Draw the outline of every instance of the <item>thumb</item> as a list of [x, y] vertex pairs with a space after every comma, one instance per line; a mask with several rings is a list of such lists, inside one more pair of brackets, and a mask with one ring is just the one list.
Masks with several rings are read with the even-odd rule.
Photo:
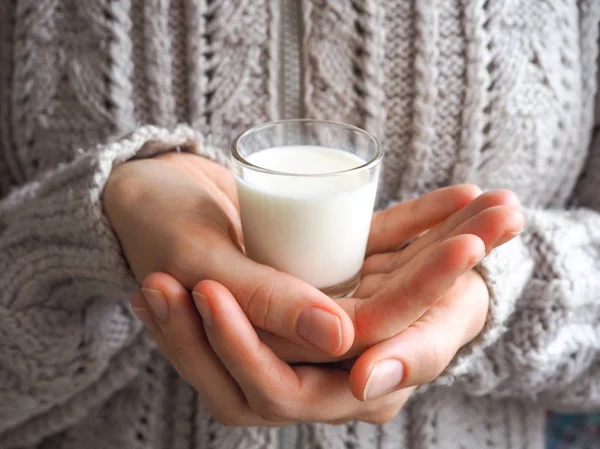
[[253, 325], [299, 345], [335, 356], [342, 355], [351, 347], [354, 339], [354, 326], [349, 316], [335, 301], [314, 287], [290, 275], [252, 261], [237, 250], [223, 252], [215, 258], [215, 270], [211, 270], [216, 275], [210, 279], [220, 283], [231, 292]]
[[[294, 353], [303, 353], [305, 359], [317, 358], [330, 361], [330, 356], [339, 356], [346, 352], [352, 345], [354, 337], [354, 327], [348, 315], [331, 299], [316, 289], [292, 277], [256, 263], [257, 267], [251, 267], [270, 280], [264, 281], [241, 275], [225, 280], [234, 287], [230, 290], [254, 326], [267, 332], [261, 333], [279, 342], [282, 347], [296, 348]], [[154, 288], [168, 293], [181, 285], [174, 277], [166, 273], [154, 273], [146, 278], [145, 282], [149, 288]], [[245, 260], [240, 264], [244, 269]], [[234, 291], [240, 293], [235, 296]]]
[[399, 334], [368, 349], [359, 357], [352, 369], [350, 376], [350, 387], [355, 397], [361, 400], [372, 400], [403, 388], [432, 382], [445, 370], [461, 347], [473, 340], [480, 333], [486, 319], [489, 298], [485, 284], [476, 272], [471, 271], [464, 274], [442, 300], [426, 312], [424, 316]]

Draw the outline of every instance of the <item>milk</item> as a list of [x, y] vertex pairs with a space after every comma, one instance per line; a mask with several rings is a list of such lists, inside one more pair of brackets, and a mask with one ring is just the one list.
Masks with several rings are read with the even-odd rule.
[[[245, 247], [248, 256], [257, 262], [268, 265], [293, 275], [318, 288], [326, 288], [348, 281], [360, 271], [364, 258], [377, 188], [377, 176], [369, 176], [368, 172], [359, 170], [331, 176], [284, 176], [245, 169], [242, 180], [238, 175], [237, 182]], [[319, 175], [353, 169], [364, 164], [364, 160], [348, 152], [323, 147], [306, 145], [281, 147], [261, 150], [245, 158], [251, 164], [274, 171], [306, 175]]]

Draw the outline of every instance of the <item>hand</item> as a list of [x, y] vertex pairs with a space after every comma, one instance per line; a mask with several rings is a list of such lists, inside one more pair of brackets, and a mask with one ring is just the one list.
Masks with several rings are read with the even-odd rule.
[[358, 357], [351, 369], [349, 382], [355, 397], [365, 400], [373, 400], [399, 390], [432, 382], [445, 370], [460, 349], [479, 335], [485, 324], [489, 305], [489, 292], [483, 279], [475, 270], [469, 270], [459, 278], [449, 291], [422, 316], [398, 334], [371, 347]]
[[[259, 338], [244, 312], [227, 289], [214, 281], [202, 281], [194, 290], [195, 307], [187, 291], [172, 277], [166, 274], [153, 274], [143, 282], [145, 296], [158, 295], [168, 299], [169, 312], [167, 320], [157, 319], [147, 306], [140, 290], [134, 294], [132, 305], [158, 344], [160, 349], [181, 375], [198, 391], [203, 404], [215, 419], [223, 424], [233, 426], [279, 426], [299, 421], [338, 423], [356, 420], [377, 424], [383, 424], [393, 419], [409, 397], [413, 389], [407, 388], [377, 400], [362, 402], [354, 397], [349, 387], [349, 375], [345, 371], [313, 366], [290, 366], [275, 355]], [[201, 311], [201, 320], [197, 311]]]
[[[473, 340], [482, 330], [485, 324], [489, 305], [489, 293], [483, 278], [475, 271], [470, 269], [460, 276], [439, 300], [433, 300], [432, 304], [423, 315], [396, 335], [371, 347], [361, 354], [352, 367], [350, 377], [350, 385], [355, 397], [365, 400], [373, 400], [410, 386], [425, 384], [434, 380], [445, 370], [460, 348]], [[518, 212], [519, 202], [513, 194], [504, 190], [485, 194], [398, 253], [392, 250], [404, 239], [403, 235], [396, 241], [385, 231], [373, 233], [370, 245], [372, 253], [378, 251], [382, 254], [372, 254], [366, 261], [363, 271], [364, 277], [356, 296], [363, 298], [377, 297], [397, 271], [424, 252], [432, 255], [432, 250], [427, 250], [427, 246], [443, 240], [447, 236], [460, 235], [465, 232], [476, 234], [486, 243], [486, 253], [512, 239], [521, 232], [524, 224], [522, 214]], [[371, 323], [377, 320], [378, 312], [372, 313], [367, 311], [362, 317], [367, 323], [367, 332]], [[381, 220], [401, 220], [401, 216], [392, 209], [382, 212], [389, 215]], [[401, 291], [407, 293], [405, 299], [413, 296], [403, 287]], [[357, 331], [357, 341], [362, 333]], [[432, 260], [432, 268], [436, 261]]]
[[[454, 188], [438, 190], [380, 213], [374, 217], [368, 249], [369, 254], [363, 266], [363, 278], [354, 298], [345, 298], [338, 301], [352, 319], [355, 327], [355, 339], [351, 349], [337, 360], [358, 356], [373, 345], [398, 335], [416, 322], [447, 295], [461, 276], [470, 271], [483, 255], [513, 238], [522, 230], [524, 223], [518, 200], [513, 193], [506, 191], [489, 192], [481, 195], [459, 210], [440, 221], [436, 215]], [[330, 362], [333, 357], [306, 350], [268, 333], [260, 333], [261, 338], [284, 360], [298, 362]], [[480, 296], [477, 308], [473, 305], [468, 311], [483, 318], [473, 318], [473, 324], [484, 320], [488, 305], [487, 296]], [[394, 251], [419, 235], [423, 235], [402, 251]], [[471, 322], [464, 316], [462, 330]], [[471, 332], [477, 334], [480, 329], [475, 327]]]
[[[150, 272], [164, 272], [172, 275], [188, 290], [200, 279], [216, 280], [232, 292], [253, 324], [272, 338], [278, 337], [287, 345], [293, 344], [291, 355], [284, 360], [326, 361], [344, 354], [352, 344], [354, 328], [348, 316], [335, 302], [312, 287], [288, 275], [255, 263], [245, 257], [235, 244], [240, 227], [233, 179], [229, 171], [202, 158], [184, 154], [168, 154], [154, 159], [129, 162], [116, 169], [105, 192], [105, 208], [137, 278], [142, 279]], [[481, 192], [477, 187], [465, 185], [440, 190], [397, 208], [398, 213], [410, 212], [414, 218], [406, 232], [411, 235], [422, 232], [471, 202]], [[165, 318], [166, 303], [156, 300], [148, 303]], [[374, 220], [374, 230], [386, 225], [385, 214]], [[391, 232], [398, 238], [396, 227], [375, 234]], [[306, 355], [293, 356], [303, 348]]]
[[[518, 202], [513, 193], [501, 191], [484, 194], [464, 208], [456, 206], [469, 195], [476, 196], [479, 192], [468, 186], [460, 186], [437, 191], [379, 214], [374, 219], [369, 251], [391, 251], [442, 220], [440, 210], [447, 211], [450, 205], [459, 210], [403, 251], [370, 255], [365, 264], [365, 276], [356, 298], [340, 300], [357, 324], [362, 319], [367, 326], [357, 329], [357, 340], [347, 356], [358, 355], [377, 342], [396, 336], [406, 329], [422, 329], [425, 322], [447, 308], [451, 311], [459, 310], [460, 326], [453, 330], [456, 340], [449, 339], [445, 359], [440, 358], [436, 352], [443, 341], [432, 338], [426, 342], [438, 345], [416, 354], [406, 354], [400, 359], [404, 373], [401, 380], [405, 385], [426, 383], [437, 376], [460, 347], [478, 333], [485, 320], [488, 299], [485, 285], [474, 272], [469, 271], [482, 253], [511, 239], [523, 227], [523, 216], [518, 210]], [[390, 345], [382, 346], [383, 352], [376, 352], [377, 344], [360, 358], [351, 373], [351, 386], [355, 394], [362, 399], [369, 393], [365, 393], [368, 379], [379, 356], [390, 351]], [[286, 360], [326, 362], [333, 359], [322, 354], [304, 350], [263, 331], [261, 338]], [[463, 281], [473, 277], [480, 280], [463, 285]], [[368, 327], [375, 320], [376, 326]], [[392, 342], [403, 341], [400, 337]]]
[[[332, 300], [318, 290], [291, 276], [253, 262], [244, 256], [240, 242], [241, 230], [234, 179], [230, 171], [201, 157], [180, 153], [169, 153], [154, 158], [127, 162], [114, 170], [105, 189], [103, 200], [105, 211], [122, 245], [124, 253], [137, 279], [141, 281], [151, 272], [168, 272], [189, 290], [201, 279], [216, 280], [232, 292], [252, 324], [305, 348], [334, 356], [340, 355], [347, 351], [353, 340], [353, 325], [347, 314]], [[165, 301], [157, 298], [149, 303], [158, 319], [167, 320], [169, 308]]]

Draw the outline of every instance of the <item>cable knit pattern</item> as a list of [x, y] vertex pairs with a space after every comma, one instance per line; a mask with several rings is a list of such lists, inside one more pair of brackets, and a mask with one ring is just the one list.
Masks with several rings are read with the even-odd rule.
[[[227, 148], [231, 141], [232, 133], [237, 134], [254, 123], [275, 118], [278, 110], [276, 92], [279, 81], [277, 72], [270, 64], [273, 48], [267, 42], [275, 38], [270, 22], [274, 16], [275, 0], [248, 1], [244, 0], [225, 0], [221, 1], [199, 0], [186, 0], [187, 55], [190, 72], [189, 85], [190, 121], [194, 127], [213, 137], [211, 143]], [[227, 135], [217, 135], [214, 130], [229, 130]]]
[[0, 107], [0, 195], [8, 191], [12, 184], [22, 181], [22, 174], [13, 151], [13, 133], [12, 124], [10, 118], [12, 115], [12, 97], [10, 87], [12, 83], [12, 62], [14, 55], [14, 21], [15, 7], [14, 2], [0, 2], [0, 62]]
[[172, 89], [173, 80], [172, 73], [172, 62], [171, 58], [172, 52], [171, 36], [169, 34], [168, 11], [169, 2], [165, 0], [152, 0], [143, 2], [144, 26], [144, 32], [146, 44], [144, 53], [148, 66], [146, 73], [148, 78], [148, 92], [149, 104], [152, 115], [152, 121], [160, 126], [172, 126], [176, 120], [174, 99]]
[[464, 32], [467, 43], [466, 48], [466, 58], [464, 104], [462, 115], [460, 141], [452, 178], [453, 183], [472, 179], [474, 170], [478, 165], [478, 158], [484, 143], [484, 133], [487, 118], [485, 113], [488, 101], [490, 82], [489, 63], [490, 59], [489, 44], [490, 36], [488, 26], [488, 12], [485, 6], [487, 4], [486, 0], [470, 0], [464, 11]]
[[[41, 432], [60, 430], [87, 409], [120, 387], [137, 372], [140, 362], [148, 358], [148, 343], [138, 334], [140, 327], [126, 306], [127, 294], [136, 285], [120, 252], [120, 247], [102, 211], [100, 193], [113, 167], [133, 157], [150, 156], [159, 151], [178, 148], [196, 152], [225, 163], [225, 158], [202, 144], [201, 137], [186, 127], [178, 127], [173, 132], [146, 126], [129, 137], [84, 153], [71, 163], [11, 194], [0, 203], [0, 269], [5, 275], [0, 280], [0, 380], [0, 434], [10, 428], [18, 428], [0, 438], [8, 443], [22, 438], [33, 439], [44, 436]], [[16, 413], [13, 407], [14, 403], [22, 404]]]
[[[159, 449], [380, 449], [543, 448], [544, 407], [584, 410], [600, 407], [600, 132], [593, 139], [600, 5], [597, 0], [531, 2], [527, 0], [258, 0], [8, 0], [0, 3], [0, 445], [2, 449], [150, 448]], [[509, 187], [521, 196], [529, 224], [522, 236], [487, 257], [479, 268], [491, 292], [491, 305], [485, 329], [476, 340], [461, 350], [444, 375], [433, 384], [418, 390], [395, 420], [380, 427], [357, 422], [338, 426], [308, 423], [282, 428], [227, 428], [210, 417], [199, 398], [158, 353], [126, 305], [127, 293], [135, 284], [100, 205], [101, 192], [114, 165], [176, 148], [195, 152], [227, 165], [226, 150], [236, 133], [256, 123], [304, 112], [307, 116], [345, 121], [367, 128], [379, 137], [386, 151], [379, 204], [401, 200], [450, 183], [477, 182], [484, 188]]]
[[[304, 3], [304, 15], [305, 93], [306, 113], [309, 117], [334, 119], [365, 127], [380, 137], [385, 112], [383, 106], [383, 77], [380, 68], [384, 58], [383, 47], [384, 36], [383, 21], [383, 10], [378, 0], [368, 0], [361, 2], [348, 0], [338, 1], [310, 0]], [[329, 33], [330, 29], [337, 29], [339, 33]]]

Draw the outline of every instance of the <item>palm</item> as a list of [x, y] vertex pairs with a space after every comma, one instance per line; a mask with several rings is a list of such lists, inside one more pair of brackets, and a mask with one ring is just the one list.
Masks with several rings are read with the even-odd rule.
[[[440, 374], [459, 348], [471, 340], [481, 331], [487, 313], [488, 297], [486, 285], [481, 278], [471, 269], [483, 254], [511, 239], [523, 225], [523, 218], [515, 204], [514, 195], [502, 191], [480, 195], [469, 186], [459, 186], [433, 192], [417, 200], [405, 203], [376, 215], [373, 221], [361, 284], [354, 297], [341, 299], [336, 302], [346, 313], [345, 319], [354, 327], [348, 346], [339, 352], [343, 357], [332, 357], [316, 349], [305, 349], [274, 329], [276, 335], [263, 331], [259, 334], [263, 344], [253, 344], [248, 355], [253, 360], [257, 354], [271, 354], [282, 371], [290, 367], [282, 362], [339, 362], [359, 355], [358, 359], [347, 362], [351, 367], [350, 375], [344, 374], [344, 384], [348, 385], [357, 399], [373, 398], [386, 392], [367, 392], [370, 378], [376, 364], [383, 360], [399, 360], [406, 371], [396, 389], [429, 382]], [[241, 301], [239, 297], [217, 282], [211, 282], [211, 288], [221, 290], [207, 293], [208, 283], [200, 283], [197, 287], [205, 298], [211, 296], [215, 308], [224, 296], [231, 302]], [[306, 305], [305, 294], [314, 290], [299, 287], [289, 299]], [[297, 377], [305, 375], [315, 380], [316, 367], [302, 366], [293, 371]], [[237, 304], [234, 308], [244, 315], [238, 318], [241, 322], [246, 321], [247, 312]], [[340, 375], [327, 370], [319, 370], [319, 377]], [[418, 236], [422, 236], [401, 251], [394, 250]], [[286, 297], [277, 297], [277, 304], [288, 304]], [[270, 269], [266, 275], [279, 275]], [[149, 280], [146, 285], [155, 285], [156, 281]], [[169, 282], [179, 285], [172, 277]], [[232, 330], [228, 319], [227, 330]], [[290, 293], [289, 289], [279, 290]], [[212, 344], [220, 342], [217, 338]]]
[[[338, 299], [338, 303], [354, 321], [355, 335], [353, 347], [341, 357], [335, 359], [325, 354], [296, 346], [270, 334], [262, 333], [262, 338], [283, 360], [297, 362], [328, 362], [355, 357], [374, 344], [394, 337], [420, 319], [426, 312], [435, 313], [436, 308], [446, 307], [445, 296], [452, 297], [457, 281], [476, 264], [482, 255], [512, 238], [510, 230], [522, 227], [522, 215], [515, 207], [514, 195], [502, 191], [485, 194], [474, 200], [475, 192], [457, 187], [437, 191], [413, 201], [404, 203], [378, 214], [374, 218], [360, 285], [353, 297]], [[477, 292], [481, 292], [482, 282], [477, 282]], [[405, 217], [414, 217], [408, 223]], [[405, 246], [401, 251], [394, 250]]]

